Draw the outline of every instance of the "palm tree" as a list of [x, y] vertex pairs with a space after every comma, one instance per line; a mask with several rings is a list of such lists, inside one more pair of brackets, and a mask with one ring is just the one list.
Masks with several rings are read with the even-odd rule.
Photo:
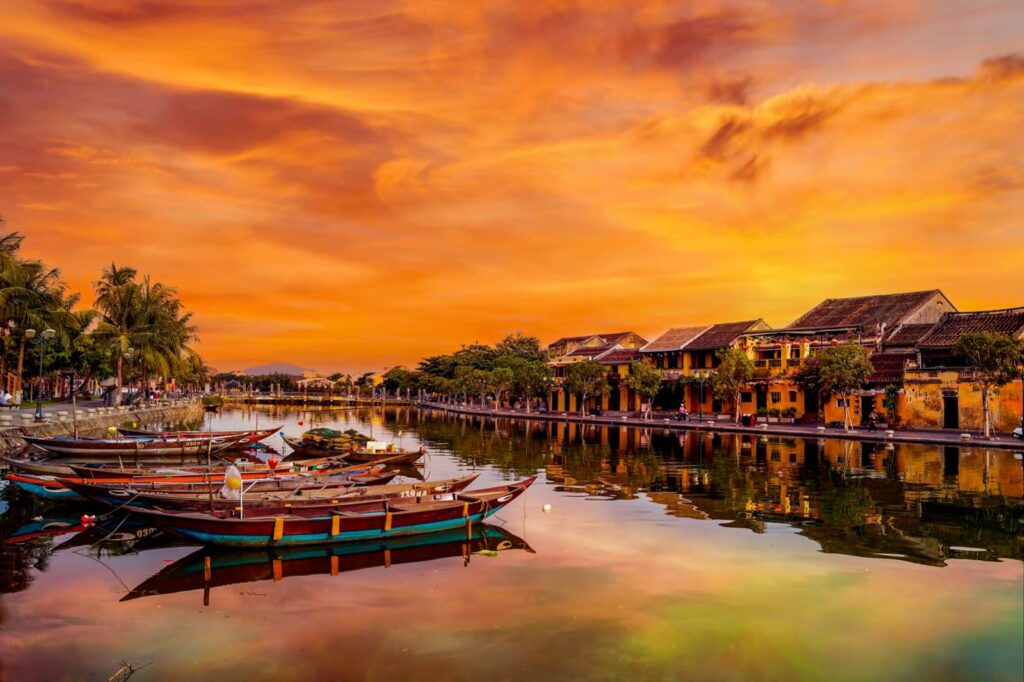
[[72, 312], [73, 306], [77, 303], [78, 297], [68, 293], [57, 269], [48, 268], [40, 260], [20, 258], [17, 253], [22, 238], [16, 232], [0, 237], [0, 319], [7, 320], [12, 329], [18, 329], [22, 334], [19, 342], [15, 390], [16, 399], [19, 400], [23, 381], [24, 356], [27, 338], [24, 332], [28, 329], [40, 330], [51, 328], [55, 330], [59, 339], [66, 342], [69, 330], [78, 328], [78, 320]]
[[134, 268], [118, 266], [113, 263], [103, 271], [100, 280], [95, 283], [96, 299], [95, 305], [102, 318], [93, 335], [109, 343], [116, 364], [118, 392], [123, 385], [123, 359], [130, 348], [135, 350], [143, 377], [143, 384], [147, 383], [151, 373], [166, 377], [189, 367], [190, 342], [194, 341], [196, 329], [191, 322], [191, 313], [183, 313], [183, 307], [174, 289], [145, 277], [140, 283], [136, 280], [137, 272]]

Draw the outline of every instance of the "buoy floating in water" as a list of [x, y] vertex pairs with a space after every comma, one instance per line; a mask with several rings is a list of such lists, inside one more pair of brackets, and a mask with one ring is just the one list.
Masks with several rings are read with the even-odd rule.
[[550, 513], [553, 507], [549, 504], [544, 504], [542, 507], [542, 511], [545, 513]]

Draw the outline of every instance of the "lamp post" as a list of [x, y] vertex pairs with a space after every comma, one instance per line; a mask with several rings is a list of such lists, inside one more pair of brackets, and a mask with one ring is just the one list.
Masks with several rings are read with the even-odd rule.
[[699, 385], [698, 408], [698, 422], [701, 423], [703, 422], [704, 385], [708, 377], [707, 371], [703, 369], [694, 370], [694, 374], [696, 377]]
[[130, 347], [124, 351], [124, 356], [129, 362], [129, 370], [128, 374], [129, 388], [129, 403], [131, 403], [133, 398], [132, 394], [133, 382], [133, 361], [135, 353], [134, 347]]
[[36, 339], [36, 330], [32, 329], [25, 329], [25, 337], [34, 345], [39, 346], [39, 371], [37, 380], [35, 422], [43, 422], [42, 401], [42, 381], [44, 353], [46, 344], [52, 340], [56, 334], [55, 330], [51, 329], [46, 329]]

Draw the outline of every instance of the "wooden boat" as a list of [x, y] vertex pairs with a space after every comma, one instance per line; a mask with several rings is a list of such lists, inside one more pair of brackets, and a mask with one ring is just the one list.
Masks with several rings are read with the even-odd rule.
[[65, 501], [72, 502], [86, 500], [81, 495], [67, 487], [55, 477], [47, 475], [38, 475], [16, 472], [8, 472], [4, 478], [20, 489], [42, 499], [57, 501]]
[[[244, 496], [244, 509], [248, 515], [269, 515], [289, 512], [304, 516], [329, 514], [333, 510], [357, 511], [368, 502], [376, 502], [385, 498], [408, 498], [441, 495], [462, 491], [477, 478], [478, 473], [465, 477], [424, 482], [374, 485], [359, 481], [349, 481], [346, 485], [312, 486], [288, 490], [248, 491]], [[200, 511], [237, 509], [241, 501], [222, 498], [218, 492], [168, 492], [163, 490], [141, 491], [130, 488], [109, 488], [87, 484], [68, 483], [68, 487], [89, 499], [111, 505]]]
[[[131, 485], [137, 488], [170, 485], [190, 486], [184, 491], [218, 489], [223, 485], [224, 470], [202, 473], [167, 474], [131, 476], [115, 478], [95, 478], [91, 475], [77, 477], [64, 475], [36, 474], [9, 472], [3, 476], [19, 488], [44, 499], [60, 501], [80, 501], [84, 499], [77, 493], [67, 488], [66, 481], [82, 483], [101, 483], [108, 486]], [[294, 487], [313, 485], [316, 481], [335, 480], [342, 486], [346, 478], [354, 476], [374, 475], [373, 481], [382, 485], [398, 475], [397, 471], [384, 474], [382, 465], [376, 463], [345, 466], [329, 469], [314, 469], [306, 472], [288, 473], [277, 476], [269, 476], [267, 470], [240, 471], [241, 478], [245, 481], [268, 479], [279, 481], [279, 486], [291, 481]], [[69, 465], [72, 470], [78, 465]]]
[[167, 566], [137, 586], [120, 600], [127, 601], [143, 597], [203, 590], [203, 604], [210, 605], [210, 588], [264, 581], [279, 581], [293, 577], [317, 575], [337, 575], [348, 572], [459, 557], [466, 567], [477, 552], [500, 552], [514, 550], [533, 551], [523, 539], [502, 528], [486, 524], [475, 524], [469, 534], [461, 528], [441, 532], [379, 540], [357, 541], [318, 547], [282, 547], [269, 552], [264, 549], [224, 549], [202, 548]]
[[451, 500], [425, 501], [421, 498], [406, 500], [384, 500], [373, 503], [373, 509], [361, 512], [333, 512], [329, 515], [308, 518], [292, 514], [240, 518], [237, 511], [198, 512], [132, 509], [132, 513], [140, 515], [168, 531], [205, 544], [247, 547], [267, 547], [330, 544], [347, 541], [376, 539], [435, 532], [481, 522], [520, 496], [536, 479], [536, 475], [523, 481], [487, 489], [453, 494]]
[[[181, 499], [205, 501], [199, 508], [208, 510], [212, 502], [217, 502], [223, 482], [182, 484], [146, 483], [132, 483], [127, 485], [64, 479], [58, 479], [60, 483], [83, 498], [118, 507], [130, 504], [134, 506], [154, 506], [158, 499]], [[250, 496], [256, 501], [263, 495], [270, 493], [283, 493], [301, 499], [306, 493], [325, 492], [340, 495], [354, 487], [386, 485], [397, 476], [397, 472], [387, 471], [371, 474], [325, 479], [316, 477], [292, 479], [261, 479], [245, 485], [247, 500]], [[237, 500], [227, 507], [239, 506]]]
[[119, 428], [118, 432], [127, 437], [154, 437], [166, 439], [179, 438], [217, 438], [232, 439], [236, 440], [235, 447], [242, 447], [261, 441], [279, 431], [283, 426], [279, 426], [268, 429], [227, 431], [155, 431], [123, 428]]
[[325, 449], [313, 446], [297, 438], [287, 436], [283, 436], [284, 441], [294, 450], [290, 456], [298, 455], [302, 457], [340, 457], [348, 461], [373, 461], [385, 458], [392, 464], [416, 462], [423, 456], [424, 450], [408, 451], [403, 449], [393, 450], [380, 450], [356, 449], [340, 451]]
[[[208, 475], [223, 478], [229, 463], [221, 462], [211, 466], [201, 465], [197, 466], [150, 468], [103, 466], [75, 463], [68, 464], [71, 475], [94, 480], [126, 480], [194, 477], [199, 476], [204, 478]], [[283, 463], [272, 470], [265, 462], [230, 462], [243, 474], [243, 478], [249, 479], [331, 471], [336, 475], [349, 471], [366, 471], [367, 464], [346, 464], [339, 457]], [[383, 466], [386, 462], [374, 462], [375, 465]]]
[[234, 441], [218, 442], [210, 438], [173, 439], [145, 438], [93, 439], [63, 437], [49, 438], [21, 436], [26, 442], [53, 455], [81, 459], [101, 458], [107, 460], [115, 460], [119, 459], [130, 461], [144, 460], [150, 457], [187, 456], [197, 457], [220, 452], [232, 446]]
[[75, 476], [74, 471], [69, 467], [67, 463], [63, 463], [59, 460], [41, 461], [37, 461], [29, 459], [24, 460], [6, 457], [1, 458], [13, 471], [20, 473], [49, 476]]

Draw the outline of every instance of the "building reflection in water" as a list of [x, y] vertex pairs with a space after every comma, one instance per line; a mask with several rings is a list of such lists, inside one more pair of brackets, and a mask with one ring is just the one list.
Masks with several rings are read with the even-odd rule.
[[602, 499], [648, 498], [676, 517], [718, 520], [726, 526], [764, 532], [767, 523], [785, 523], [800, 528], [800, 533], [820, 543], [823, 551], [942, 565], [951, 555], [971, 559], [1024, 558], [1021, 535], [1024, 518], [1024, 470], [1020, 453], [980, 446], [953, 447], [830, 439], [805, 439], [690, 431], [681, 433], [662, 428], [607, 427], [564, 422], [496, 420], [436, 413], [416, 426], [426, 444], [483, 463], [494, 464], [520, 475], [539, 468], [564, 492]]

